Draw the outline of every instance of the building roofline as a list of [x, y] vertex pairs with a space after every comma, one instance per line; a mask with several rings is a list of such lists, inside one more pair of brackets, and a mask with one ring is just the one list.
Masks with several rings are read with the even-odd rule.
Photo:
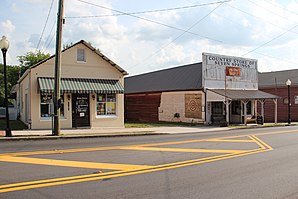
[[[111, 60], [100, 52], [100, 51], [95, 48], [90, 44], [84, 40], [81, 40], [76, 43], [62, 50], [62, 53], [71, 48], [79, 44], [83, 44], [84, 45], [94, 52], [103, 59], [107, 62], [112, 66], [114, 67], [120, 72], [124, 75], [128, 75], [128, 73], [118, 65]], [[27, 71], [38, 66], [55, 57], [55, 54], [46, 59], [42, 60], [39, 62], [29, 67], [22, 76], [19, 80], [20, 81], [22, 81], [24, 79], [28, 72]]]
[[202, 64], [202, 62], [197, 62], [195, 63], [182, 65], [180, 66], [176, 66], [169, 68], [159, 70], [153, 71], [147, 73], [137, 74], [139, 75], [134, 75], [126, 77], [124, 78], [127, 79], [140, 76], [148, 75], [161, 72], [171, 70], [177, 69], [178, 68], [187, 67], [191, 65]]

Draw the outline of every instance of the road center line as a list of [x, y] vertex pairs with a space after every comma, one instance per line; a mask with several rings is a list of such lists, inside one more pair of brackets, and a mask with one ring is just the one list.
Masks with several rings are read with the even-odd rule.
[[141, 147], [133, 146], [129, 147], [130, 146], [126, 147], [121, 147], [121, 149], [129, 150], [133, 150], [150, 151], [157, 151], [174, 152], [182, 152], [199, 153], [238, 153], [245, 152], [248, 150], [226, 150], [208, 149], [198, 149], [180, 148], [170, 148], [152, 147]]
[[118, 164], [106, 163], [86, 162], [77, 161], [59, 160], [51, 159], [33, 158], [25, 157], [5, 156], [0, 156], [0, 161], [5, 162], [23, 163], [30, 164], [46, 165], [55, 166], [71, 167], [80, 168], [99, 169], [118, 170], [122, 171], [140, 169], [145, 169], [152, 168], [152, 166], [143, 165], [125, 164]]
[[99, 180], [110, 178], [122, 177], [126, 176], [139, 174], [159, 171], [178, 168], [206, 163], [237, 157], [245, 156], [246, 155], [258, 153], [268, 151], [263, 149], [256, 149], [254, 150], [249, 150], [245, 152], [237, 154], [228, 154], [217, 156], [212, 156], [210, 157], [191, 160], [162, 165], [158, 165], [151, 168], [140, 170], [133, 170], [122, 172], [110, 172], [103, 174], [95, 174], [88, 176], [89, 175], [81, 176], [74, 176], [70, 177], [53, 179], [43, 180], [28, 182], [17, 183], [4, 185], [0, 185], [0, 193], [2, 193], [23, 190], [45, 187], [61, 185], [77, 183]]

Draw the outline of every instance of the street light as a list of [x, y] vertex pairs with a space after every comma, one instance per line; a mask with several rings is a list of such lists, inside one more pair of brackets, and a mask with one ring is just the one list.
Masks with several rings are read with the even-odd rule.
[[5, 133], [6, 131], [6, 137], [11, 137], [12, 135], [9, 123], [9, 114], [8, 105], [7, 86], [7, 82], [6, 65], [6, 53], [9, 47], [9, 42], [6, 38], [4, 35], [0, 41], [0, 46], [3, 56], [4, 75], [5, 95], [5, 101], [4, 101], [6, 109], [6, 128]]
[[291, 103], [290, 90], [291, 82], [289, 78], [286, 82], [286, 84], [288, 87], [288, 125], [292, 124], [291, 123], [291, 110], [290, 112]]

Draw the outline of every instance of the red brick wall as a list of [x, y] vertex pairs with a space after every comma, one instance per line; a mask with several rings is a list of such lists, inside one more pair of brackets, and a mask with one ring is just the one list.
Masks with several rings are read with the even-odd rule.
[[[285, 85], [285, 87], [273, 88], [259, 88], [259, 90], [276, 95], [280, 97], [281, 97], [278, 101], [277, 107], [277, 111], [278, 119], [277, 117], [278, 122], [287, 122], [288, 120], [288, 104], [284, 104], [284, 99], [288, 99], [288, 89]], [[291, 91], [290, 95], [291, 103], [291, 121], [296, 122], [298, 121], [298, 104], [295, 104], [294, 97], [294, 96], [298, 96], [298, 87], [296, 86], [291, 86]], [[267, 100], [266, 99], [264, 108], [265, 122], [274, 122], [274, 116], [275, 106], [272, 100]], [[260, 108], [261, 107], [259, 103], [258, 104], [258, 113], [261, 113]]]
[[157, 122], [158, 120], [158, 107], [160, 106], [161, 94], [162, 93], [149, 93], [145, 94], [125, 94], [125, 121], [148, 121]]

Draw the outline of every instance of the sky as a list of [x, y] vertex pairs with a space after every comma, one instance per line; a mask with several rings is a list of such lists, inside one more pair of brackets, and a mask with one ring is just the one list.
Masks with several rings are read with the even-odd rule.
[[[62, 40], [64, 45], [78, 42], [82, 39], [90, 43], [131, 75], [135, 75], [198, 62], [202, 62], [202, 52], [256, 59], [258, 60], [258, 70], [262, 72], [298, 69], [297, 55], [298, 49], [298, 0], [181, 0], [65, 0], [64, 13], [65, 21]], [[0, 36], [5, 35], [10, 42], [10, 46], [7, 55], [7, 65], [19, 65], [17, 57], [23, 55], [30, 51], [35, 52], [39, 50], [45, 53], [55, 54], [55, 47], [56, 21], [58, 0], [1, 0], [0, 11]]]

